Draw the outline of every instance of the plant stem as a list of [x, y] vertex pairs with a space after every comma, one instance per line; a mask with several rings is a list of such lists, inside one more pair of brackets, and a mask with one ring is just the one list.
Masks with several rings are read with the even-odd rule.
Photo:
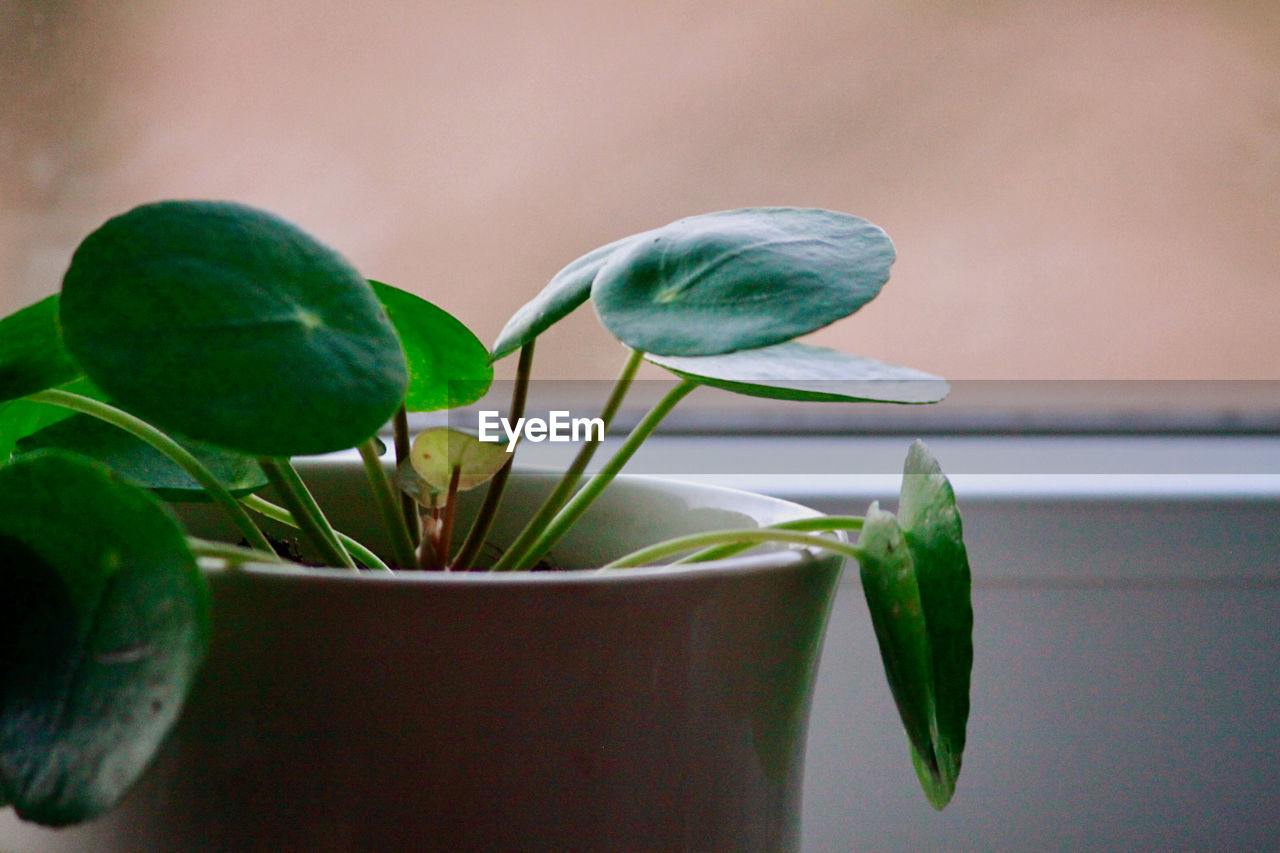
[[[497, 473], [487, 486], [485, 497], [467, 535], [451, 568], [458, 571], [469, 570], [479, 554], [496, 518], [514, 462], [514, 452], [511, 459]], [[521, 348], [510, 407], [509, 419], [515, 423], [523, 416], [527, 399], [535, 341], [530, 341]]]
[[605, 569], [648, 565], [671, 555], [694, 549], [729, 543], [790, 543], [831, 551], [856, 561], [862, 557], [862, 550], [853, 545], [797, 531], [754, 528], [756, 529], [713, 531], [679, 537], [638, 550], [605, 565]]
[[225, 510], [241, 533], [253, 548], [274, 554], [274, 550], [265, 536], [221, 481], [187, 449], [164, 433], [139, 418], [112, 405], [77, 394], [56, 389], [50, 389], [28, 396], [28, 400], [56, 405], [92, 416], [118, 427], [140, 439], [178, 464]]
[[[804, 531], [861, 530], [864, 521], [863, 517], [847, 516], [825, 516], [823, 517], [799, 519], [770, 526], [765, 529]], [[715, 546], [690, 554], [675, 561], [677, 563], [692, 563], [723, 559], [734, 556], [753, 547], [759, 543], [749, 542], [735, 542]]]
[[564, 505], [513, 568], [521, 568], [531, 565], [543, 556], [576, 522], [615, 477], [672, 408], [697, 386], [696, 382], [687, 379], [682, 381], [659, 401], [634, 428], [617, 451], [572, 499]]
[[356, 569], [355, 564], [350, 555], [341, 544], [337, 535], [292, 465], [287, 459], [261, 457], [259, 463], [267, 477], [298, 524], [299, 528], [318, 550], [321, 558], [327, 565]]
[[402, 507], [397, 504], [395, 493], [381, 461], [377, 440], [372, 438], [360, 445], [359, 450], [374, 497], [376, 506], [390, 539], [395, 561], [400, 568], [412, 568], [416, 561], [415, 548], [408, 525], [404, 521]]
[[[284, 508], [276, 505], [256, 495], [248, 495], [240, 499], [241, 504], [246, 508], [273, 520], [290, 526], [296, 529], [300, 526], [290, 512]], [[371, 569], [390, 571], [389, 567], [377, 555], [355, 539], [339, 531], [335, 531], [339, 540], [358, 562]]]
[[446, 502], [441, 521], [437, 529], [437, 535], [436, 550], [442, 564], [442, 569], [449, 570], [449, 558], [461, 473], [462, 467], [459, 465], [454, 467], [446, 495]]
[[238, 567], [247, 563], [277, 563], [282, 561], [274, 552], [266, 552], [192, 536], [186, 538], [188, 547], [197, 558], [204, 557], [210, 557], [223, 560], [233, 566]]
[[[551, 520], [565, 505], [580, 481], [583, 473], [602, 442], [590, 437], [583, 445], [553, 490], [507, 550], [492, 567], [494, 571], [512, 570], [532, 561], [527, 559], [527, 553]], [[643, 352], [632, 349], [600, 414], [606, 432], [621, 405], [643, 359]]]
[[[393, 420], [393, 436], [396, 464], [397, 468], [411, 453], [411, 445], [406, 408], [402, 404], [397, 410]], [[421, 532], [417, 503], [411, 496], [402, 492], [400, 496], [400, 509], [412, 543], [415, 549], [420, 540]]]

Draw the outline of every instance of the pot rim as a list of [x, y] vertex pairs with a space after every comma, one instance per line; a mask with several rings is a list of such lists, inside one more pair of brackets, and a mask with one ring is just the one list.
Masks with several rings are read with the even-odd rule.
[[[476, 571], [457, 572], [404, 569], [390, 571], [250, 562], [231, 566], [216, 558], [202, 558], [199, 562], [202, 573], [209, 577], [228, 577], [241, 574], [264, 578], [305, 580], [311, 579], [328, 583], [447, 585], [469, 584], [525, 585], [539, 587], [566, 585], [635, 583], [654, 579], [711, 578], [798, 568], [846, 558], [831, 552], [820, 552], [810, 548], [783, 547], [773, 551], [750, 553], [705, 562], [612, 569], [590, 568], [508, 571], [504, 572]], [[618, 483], [715, 494], [727, 497], [744, 496], [793, 512], [792, 518], [822, 517], [822, 513], [794, 502], [741, 489], [650, 475], [622, 474], [616, 478]], [[343, 454], [308, 458], [304, 464], [321, 467], [345, 468], [354, 461]], [[519, 466], [513, 473], [540, 479], [558, 479], [563, 473], [556, 469], [537, 466]], [[839, 541], [848, 541], [844, 533], [836, 530], [835, 535]]]

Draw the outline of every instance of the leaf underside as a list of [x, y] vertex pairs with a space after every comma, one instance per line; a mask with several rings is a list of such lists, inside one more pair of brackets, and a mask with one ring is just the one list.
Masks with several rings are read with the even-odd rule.
[[879, 402], [911, 404], [936, 402], [946, 397], [950, 387], [944, 380], [921, 371], [797, 342], [788, 342], [762, 348], [704, 357], [676, 357], [647, 354], [646, 359], [682, 377], [710, 386], [749, 396], [798, 401], [852, 402]]

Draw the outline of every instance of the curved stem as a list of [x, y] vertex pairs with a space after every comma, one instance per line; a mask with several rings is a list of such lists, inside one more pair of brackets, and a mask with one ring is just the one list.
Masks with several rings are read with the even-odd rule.
[[663, 397], [632, 430], [618, 450], [605, 464], [555, 516], [513, 568], [519, 568], [532, 564], [542, 557], [572, 526], [599, 496], [674, 406], [698, 386], [696, 382], [685, 379]]
[[[487, 486], [485, 497], [473, 521], [470, 529], [451, 567], [455, 571], [468, 571], [479, 554], [496, 518], [514, 464], [514, 453], [512, 458], [500, 469]], [[521, 348], [513, 390], [509, 417], [512, 422], [517, 422], [524, 415], [531, 372], [535, 341], [531, 340]]]
[[264, 457], [259, 459], [259, 463], [270, 482], [297, 522], [300, 529], [318, 550], [321, 558], [327, 565], [356, 569], [354, 561], [341, 544], [335, 532], [289, 460]]
[[377, 440], [372, 438], [360, 445], [359, 450], [374, 497], [375, 504], [390, 539], [396, 563], [402, 568], [412, 568], [416, 563], [415, 547], [402, 511], [380, 458]]
[[853, 545], [797, 531], [755, 528], [743, 530], [713, 531], [679, 537], [638, 550], [605, 565], [604, 569], [631, 567], [648, 565], [672, 555], [694, 549], [730, 543], [749, 543], [753, 545], [765, 543], [783, 543], [803, 545], [833, 552], [854, 560], [860, 560], [864, 551]]
[[[511, 545], [493, 567], [494, 571], [512, 570], [535, 561], [538, 557], [528, 558], [529, 552], [548, 525], [569, 500], [587, 467], [603, 440], [602, 435], [599, 440], [591, 437], [585, 442], [554, 488]], [[632, 349], [599, 416], [606, 432], [620, 407], [643, 360], [643, 352]]]
[[253, 548], [275, 554], [269, 541], [221, 481], [187, 449], [164, 433], [139, 418], [112, 405], [77, 394], [56, 389], [50, 389], [28, 396], [28, 400], [56, 405], [98, 418], [128, 432], [174, 461], [202, 487], [216, 503], [225, 510], [241, 533]]
[[[864, 521], [863, 517], [849, 516], [825, 516], [821, 517], [800, 519], [771, 525], [765, 529], [800, 531], [826, 531], [861, 530]], [[691, 563], [722, 559], [734, 556], [753, 547], [759, 543], [749, 542], [734, 542], [707, 548], [674, 561], [678, 563]]]
[[[256, 495], [248, 495], [240, 499], [241, 504], [248, 509], [280, 523], [299, 529], [299, 525], [290, 512], [284, 508], [276, 505]], [[335, 531], [339, 540], [354, 558], [368, 568], [390, 571], [389, 567], [377, 555], [355, 539], [339, 531]]]

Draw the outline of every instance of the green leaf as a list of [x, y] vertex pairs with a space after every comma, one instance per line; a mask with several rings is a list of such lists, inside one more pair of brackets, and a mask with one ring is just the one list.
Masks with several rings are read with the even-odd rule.
[[590, 295], [592, 281], [605, 263], [616, 251], [643, 238], [648, 232], [643, 232], [604, 245], [578, 258], [559, 271], [535, 298], [524, 305], [509, 319], [492, 348], [491, 360], [496, 361], [516, 351], [585, 302]]
[[[7, 460], [16, 449], [18, 441], [62, 420], [69, 418], [73, 413], [64, 407], [22, 399], [18, 399], [0, 404], [0, 464]], [[104, 401], [105, 395], [85, 377], [80, 377], [58, 388], [70, 391]]]
[[407, 460], [409, 471], [400, 472], [401, 487], [417, 500], [427, 506], [441, 506], [456, 469], [460, 469], [458, 487], [459, 492], [469, 490], [489, 481], [512, 457], [502, 442], [482, 442], [475, 435], [447, 427], [442, 426], [425, 429], [415, 437]]
[[61, 314], [65, 344], [90, 377], [121, 406], [164, 429], [199, 441], [259, 456], [318, 454], [358, 445], [388, 421], [403, 399], [409, 378], [397, 334], [366, 281], [342, 257], [285, 220], [255, 209], [225, 202], [170, 201], [144, 205], [109, 221], [81, 242], [63, 282]]
[[[169, 501], [210, 501], [210, 496], [185, 470], [150, 445], [118, 427], [85, 414], [75, 414], [18, 442], [18, 453], [24, 453], [55, 448], [78, 453], [100, 461], [126, 482], [155, 491], [159, 497]], [[253, 458], [234, 452], [184, 441], [182, 445], [189, 450], [237, 497], [262, 489], [268, 483], [265, 474]]]
[[938, 777], [934, 780], [949, 801], [959, 775], [966, 734], [973, 653], [972, 630], [971, 575], [961, 522], [952, 486], [923, 442], [917, 440], [911, 446], [905, 463], [899, 510], [900, 521], [915, 564], [932, 654], [937, 735], [934, 747]]
[[426, 412], [465, 406], [481, 398], [492, 384], [493, 370], [487, 349], [465, 325], [450, 314], [418, 296], [383, 283], [370, 280], [373, 291], [386, 310], [398, 334], [406, 356], [409, 380], [405, 403], [407, 412]]
[[208, 594], [179, 525], [162, 504], [147, 492], [113, 479], [102, 465], [67, 454], [48, 452], [29, 456], [0, 468], [0, 658], [0, 787], [23, 818], [55, 826], [90, 819], [108, 810], [137, 780], [177, 717], [203, 657], [209, 631]]
[[932, 655], [915, 565], [897, 518], [874, 503], [869, 507], [857, 545], [865, 554], [859, 561], [862, 585], [889, 685], [913, 751], [924, 762], [931, 776], [937, 775], [933, 762], [934, 701], [934, 679]]
[[887, 278], [896, 253], [884, 231], [860, 218], [824, 210], [785, 208], [754, 208], [707, 214], [680, 220], [631, 242], [611, 254], [592, 282], [591, 299], [602, 322], [617, 338], [634, 349], [667, 356], [703, 356], [764, 347], [796, 338], [847, 316], [875, 297]]
[[646, 359], [682, 377], [707, 385], [750, 396], [802, 401], [929, 403], [943, 399], [950, 389], [944, 380], [923, 372], [833, 350], [796, 342], [788, 342], [767, 347], [711, 356], [691, 357], [645, 355]]
[[81, 370], [64, 347], [59, 322], [59, 301], [56, 294], [24, 308], [0, 320], [0, 401], [11, 400], [71, 381], [81, 374]]

